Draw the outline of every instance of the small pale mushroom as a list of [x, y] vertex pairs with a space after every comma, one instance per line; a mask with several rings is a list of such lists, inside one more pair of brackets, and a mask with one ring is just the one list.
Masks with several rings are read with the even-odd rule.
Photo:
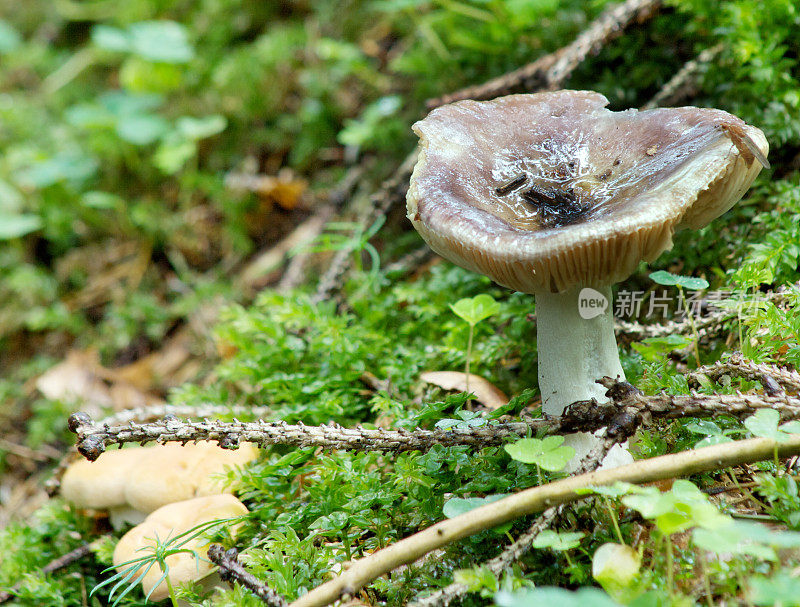
[[[458, 265], [488, 276], [499, 284], [535, 296], [536, 306], [539, 385], [545, 414], [560, 415], [571, 402], [593, 398], [605, 403], [605, 389], [595, 382], [603, 376], [623, 378], [614, 332], [610, 287], [633, 273], [641, 261], [651, 261], [671, 246], [673, 233], [680, 228], [701, 228], [736, 204], [766, 163], [768, 144], [762, 132], [725, 111], [691, 107], [613, 112], [605, 108], [608, 102], [603, 95], [588, 91], [558, 91], [527, 95], [512, 95], [485, 102], [465, 101], [440, 107], [412, 127], [420, 138], [420, 149], [407, 197], [408, 218], [434, 251]], [[587, 435], [570, 441], [581, 456], [596, 442]], [[623, 450], [620, 461], [630, 458]]]
[[[238, 499], [230, 495], [211, 495], [168, 504], [149, 514], [144, 521], [127, 532], [118, 542], [113, 554], [113, 563], [119, 572], [126, 569], [124, 563], [153, 554], [146, 548], [155, 546], [155, 539], [164, 542], [192, 529], [196, 526], [216, 520], [232, 518], [247, 514], [248, 510]], [[174, 587], [180, 584], [202, 580], [212, 572], [213, 564], [205, 557], [207, 541], [202, 535], [185, 543], [180, 547], [197, 553], [199, 559], [192, 554], [183, 552], [165, 557], [170, 584]], [[163, 573], [156, 563], [144, 576], [141, 581], [144, 594], [154, 601], [160, 601], [170, 596], [166, 580], [156, 585]], [[130, 579], [135, 579], [142, 573], [140, 568]], [[232, 526], [231, 535], [235, 534], [236, 527]]]
[[224, 449], [211, 442], [200, 442], [193, 445], [181, 446], [176, 444], [129, 448], [104, 452], [96, 461], [79, 460], [69, 466], [61, 481], [61, 494], [69, 502], [80, 508], [100, 510], [109, 510], [113, 526], [123, 523], [138, 523], [149, 513], [166, 504], [201, 496], [230, 492], [221, 476], [227, 468], [243, 465], [257, 457], [258, 449], [251, 443], [243, 443], [235, 450]]

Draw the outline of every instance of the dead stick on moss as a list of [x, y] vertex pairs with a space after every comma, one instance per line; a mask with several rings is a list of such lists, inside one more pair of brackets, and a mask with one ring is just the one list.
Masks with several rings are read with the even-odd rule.
[[585, 487], [610, 485], [618, 481], [634, 483], [642, 483], [684, 476], [772, 458], [776, 447], [780, 456], [785, 457], [800, 453], [800, 435], [793, 435], [789, 441], [782, 444], [763, 438], [743, 440], [635, 462], [628, 465], [571, 477], [542, 486], [529, 489], [436, 524], [354, 563], [341, 575], [325, 583], [293, 602], [289, 607], [323, 607], [346, 596], [352, 596], [369, 582], [401, 565], [413, 562], [431, 551], [484, 530], [492, 528], [525, 515], [533, 514], [555, 506], [579, 500], [587, 496], [577, 492]]
[[301, 424], [291, 425], [284, 422], [222, 422], [214, 420], [195, 422], [185, 422], [173, 417], [147, 424], [129, 424], [117, 426], [93, 423], [85, 412], [71, 415], [69, 422], [70, 429], [78, 435], [78, 451], [90, 460], [96, 459], [109, 445], [133, 442], [187, 442], [201, 440], [217, 441], [225, 448], [237, 448], [240, 442], [251, 442], [263, 447], [276, 444], [351, 450], [397, 452], [413, 450], [427, 451], [435, 445], [484, 447], [499, 444], [510, 438], [525, 434], [532, 427], [543, 430], [549, 428], [552, 422], [542, 419], [527, 423], [520, 422], [475, 428], [413, 431], [357, 428], [349, 429], [337, 425], [309, 426]]
[[661, 3], [661, 0], [628, 0], [605, 9], [571, 44], [551, 54], [544, 56], [532, 63], [479, 85], [468, 87], [428, 102], [429, 109], [452, 102], [467, 99], [488, 99], [520, 89], [529, 91], [544, 88], [558, 88], [579, 64], [592, 52], [596, 52], [605, 44], [618, 35], [634, 20], [644, 20], [654, 13]]
[[219, 567], [219, 572], [222, 579], [227, 582], [235, 581], [249, 590], [263, 602], [271, 607], [285, 607], [289, 604], [282, 596], [259, 580], [242, 565], [238, 560], [238, 551], [234, 548], [227, 551], [219, 544], [212, 544], [208, 550], [208, 558]]
[[201, 440], [217, 441], [226, 448], [236, 448], [240, 442], [250, 442], [263, 446], [282, 444], [304, 447], [314, 446], [329, 449], [396, 452], [415, 450], [426, 451], [435, 445], [481, 448], [500, 444], [510, 438], [524, 434], [529, 430], [552, 433], [594, 430], [608, 426], [621, 435], [628, 432], [625, 427], [648, 422], [654, 418], [669, 419], [726, 415], [743, 418], [760, 409], [768, 408], [778, 411], [784, 420], [800, 419], [800, 398], [785, 395], [767, 396], [751, 394], [710, 395], [694, 393], [675, 396], [664, 394], [644, 396], [629, 384], [605, 378], [602, 382], [614, 401], [602, 407], [593, 401], [579, 401], [572, 404], [561, 418], [538, 419], [473, 428], [456, 428], [444, 430], [395, 430], [358, 428], [350, 429], [335, 425], [318, 426], [292, 425], [282, 422], [225, 422], [214, 420], [187, 422], [171, 417], [147, 424], [130, 423], [115, 426], [95, 423], [84, 413], [72, 414], [68, 427], [77, 434], [79, 451], [88, 459], [95, 459], [110, 445], [134, 442], [187, 442]]
[[[41, 575], [47, 575], [64, 568], [92, 554], [94, 548], [109, 536], [103, 536], [93, 541], [84, 544], [73, 550], [54, 559], [42, 567], [40, 571]], [[0, 592], [0, 603], [6, 602], [15, 596], [16, 586], [13, 590]]]
[[779, 389], [787, 390], [796, 393], [800, 392], [800, 374], [796, 371], [770, 364], [755, 362], [747, 359], [740, 353], [736, 351], [729, 359], [701, 367], [686, 376], [691, 380], [698, 380], [702, 374], [717, 382], [725, 374], [761, 382], [769, 396], [780, 396]]

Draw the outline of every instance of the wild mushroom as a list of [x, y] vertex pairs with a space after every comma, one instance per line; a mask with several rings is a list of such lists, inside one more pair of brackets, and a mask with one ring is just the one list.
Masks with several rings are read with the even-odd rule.
[[[199, 525], [213, 521], [241, 516], [249, 511], [238, 499], [230, 495], [212, 495], [168, 504], [149, 514], [144, 521], [127, 532], [118, 542], [113, 554], [113, 563], [120, 572], [126, 569], [125, 563], [148, 555], [147, 548], [155, 546], [156, 541], [165, 542]], [[183, 552], [165, 557], [168, 568], [169, 584], [174, 587], [179, 584], [201, 580], [210, 574], [214, 566], [205, 558], [196, 559], [194, 554]], [[159, 601], [169, 597], [169, 586], [165, 580], [157, 585], [163, 573], [157, 565], [153, 565], [141, 580], [144, 593], [154, 601]], [[190, 551], [195, 551], [199, 556], [204, 557], [203, 547], [207, 542], [200, 536], [183, 544], [181, 548]], [[141, 566], [130, 579], [135, 580], [141, 573]]]
[[225, 450], [210, 442], [201, 442], [194, 445], [161, 445], [150, 447], [137, 447], [104, 452], [95, 462], [79, 460], [69, 466], [61, 482], [61, 495], [76, 507], [110, 511], [112, 522], [115, 526], [125, 522], [136, 524], [147, 514], [167, 504], [200, 496], [220, 494], [231, 491], [219, 476], [229, 467], [240, 466], [257, 457], [258, 448], [250, 443], [245, 443], [235, 450]]
[[[501, 285], [536, 296], [538, 373], [544, 413], [559, 416], [570, 403], [580, 400], [606, 401], [605, 389], [594, 382], [604, 376], [624, 378], [615, 341], [610, 287], [633, 273], [641, 260], [651, 261], [672, 245], [672, 235], [678, 228], [700, 228], [729, 209], [744, 194], [765, 163], [768, 145], [762, 132], [725, 111], [691, 107], [611, 112], [603, 95], [588, 91], [560, 91], [526, 95], [513, 95], [485, 102], [464, 101], [438, 108], [412, 127], [420, 137], [420, 151], [407, 196], [408, 218], [434, 251], [460, 266], [487, 275]], [[594, 443], [587, 435], [584, 441], [572, 439], [580, 454]]]

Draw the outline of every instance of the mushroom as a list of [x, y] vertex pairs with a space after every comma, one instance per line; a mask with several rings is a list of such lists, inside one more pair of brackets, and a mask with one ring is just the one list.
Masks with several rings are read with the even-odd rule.
[[[633, 273], [640, 261], [651, 261], [671, 246], [674, 231], [684, 228], [701, 228], [736, 204], [766, 163], [768, 145], [762, 132], [725, 111], [690, 107], [613, 112], [605, 108], [608, 99], [594, 91], [563, 91], [508, 96], [485, 102], [464, 101], [440, 107], [412, 127], [420, 138], [420, 150], [407, 197], [408, 218], [434, 251], [458, 265], [484, 274], [505, 287], [535, 295], [537, 322], [538, 376], [545, 415], [560, 415], [571, 402], [593, 399], [606, 402], [605, 389], [595, 382], [603, 376], [624, 378], [615, 340], [610, 287]], [[570, 440], [580, 456], [597, 442], [585, 434]]]
[[193, 445], [161, 445], [150, 447], [137, 447], [104, 452], [96, 461], [79, 460], [69, 466], [61, 482], [61, 495], [77, 507], [110, 511], [112, 523], [116, 527], [123, 523], [138, 523], [149, 513], [167, 504], [195, 497], [225, 493], [230, 491], [220, 476], [227, 467], [241, 466], [257, 457], [258, 449], [251, 443], [243, 443], [237, 450], [226, 450], [210, 442], [200, 442]]
[[[242, 516], [249, 511], [237, 498], [230, 495], [211, 495], [168, 504], [149, 514], [144, 521], [127, 532], [118, 542], [113, 553], [113, 563], [119, 572], [126, 569], [125, 562], [148, 556], [148, 547], [155, 547], [156, 537], [161, 543], [188, 531], [199, 525], [216, 520]], [[174, 587], [183, 583], [198, 581], [210, 574], [214, 566], [205, 558], [195, 558], [194, 554], [183, 552], [165, 557], [168, 568], [169, 583]], [[156, 585], [163, 573], [156, 563], [147, 572], [141, 580], [144, 593], [155, 602], [169, 597], [169, 587], [165, 580]], [[202, 547], [208, 542], [201, 535], [182, 544], [181, 548], [203, 555]], [[135, 580], [141, 573], [141, 566], [130, 579]], [[235, 525], [230, 535], [235, 533]]]

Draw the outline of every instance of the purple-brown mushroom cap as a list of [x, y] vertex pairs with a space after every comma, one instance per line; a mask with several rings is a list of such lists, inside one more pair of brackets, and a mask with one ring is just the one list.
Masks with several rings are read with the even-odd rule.
[[[562, 291], [577, 285], [607, 285], [629, 277], [641, 260], [650, 261], [671, 246], [675, 229], [703, 227], [737, 203], [762, 168], [740, 139], [766, 156], [768, 145], [762, 131], [721, 110], [689, 107], [613, 112], [605, 108], [608, 102], [602, 94], [586, 91], [558, 91], [526, 95], [512, 95], [485, 102], [464, 101], [438, 108], [412, 127], [420, 137], [420, 153], [408, 193], [408, 217], [433, 250], [459, 265], [482, 273], [503, 285], [522, 292]], [[505, 194], [496, 190], [521, 175], [526, 181]]]

